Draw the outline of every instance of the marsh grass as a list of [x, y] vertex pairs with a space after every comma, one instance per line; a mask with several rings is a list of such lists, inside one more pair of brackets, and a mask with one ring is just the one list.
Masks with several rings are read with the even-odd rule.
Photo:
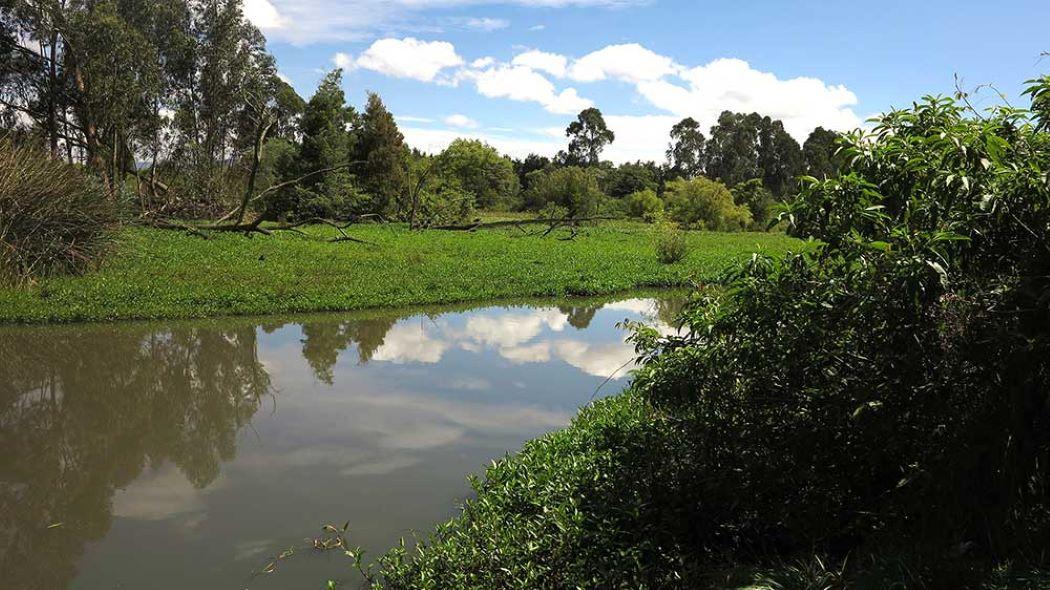
[[[686, 232], [689, 255], [677, 264], [657, 265], [648, 224], [617, 222], [582, 229], [576, 240], [523, 236], [519, 230], [466, 232], [410, 231], [399, 225], [354, 227], [351, 233], [371, 244], [331, 243], [285, 233], [251, 238], [233, 234], [218, 234], [207, 240], [175, 231], [133, 228], [120, 232], [114, 253], [98, 270], [79, 277], [46, 277], [30, 288], [0, 288], [0, 323], [66, 322], [95, 320], [184, 318], [297, 312], [338, 311], [525, 297], [611, 294], [633, 289], [679, 287], [718, 281], [726, 269], [758, 252], [774, 255], [805, 248], [805, 243], [776, 234]], [[330, 228], [312, 227], [306, 231], [316, 238], [336, 235]]]

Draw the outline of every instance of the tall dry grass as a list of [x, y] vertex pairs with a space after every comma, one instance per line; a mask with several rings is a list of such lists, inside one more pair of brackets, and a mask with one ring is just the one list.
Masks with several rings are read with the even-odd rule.
[[97, 182], [77, 167], [48, 157], [43, 151], [2, 138], [0, 142], [0, 282], [24, 284], [38, 277], [82, 272], [98, 263], [105, 255], [112, 243], [114, 226], [118, 219], [116, 206]]

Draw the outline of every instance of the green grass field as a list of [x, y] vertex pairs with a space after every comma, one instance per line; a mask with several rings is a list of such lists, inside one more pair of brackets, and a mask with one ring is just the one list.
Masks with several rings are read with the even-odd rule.
[[[115, 251], [99, 269], [83, 276], [45, 279], [27, 289], [0, 288], [0, 323], [30, 323], [204, 317], [232, 315], [348, 310], [519, 297], [608, 294], [637, 288], [674, 287], [716, 281], [726, 268], [756, 252], [776, 255], [805, 247], [804, 243], [779, 234], [697, 232], [688, 234], [689, 255], [674, 266], [657, 263], [650, 225], [620, 222], [583, 229], [574, 241], [523, 235], [518, 229], [480, 231], [473, 233], [432, 231], [414, 232], [398, 226], [367, 225], [353, 228], [351, 234], [372, 244], [332, 243], [283, 232], [272, 236], [219, 234], [208, 240], [176, 231], [135, 228], [121, 232]], [[321, 237], [335, 235], [330, 228], [309, 228], [310, 235]]]

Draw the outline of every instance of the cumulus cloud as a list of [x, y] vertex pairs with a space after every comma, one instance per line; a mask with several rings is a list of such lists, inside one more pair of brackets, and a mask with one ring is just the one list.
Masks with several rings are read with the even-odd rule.
[[519, 65], [501, 65], [471, 74], [478, 92], [487, 97], [494, 98], [506, 98], [511, 100], [527, 102], [537, 102], [550, 112], [558, 114], [573, 114], [583, 109], [593, 106], [593, 102], [580, 96], [575, 88], [567, 88], [559, 92], [551, 81], [531, 68]]
[[592, 82], [613, 79], [636, 83], [646, 81], [658, 80], [678, 72], [681, 68], [671, 58], [660, 55], [636, 43], [628, 44], [610, 45], [586, 55], [574, 61], [568, 73], [572, 79], [582, 82]]
[[640, 81], [637, 86], [638, 93], [656, 107], [679, 116], [693, 116], [705, 127], [714, 124], [721, 111], [755, 112], [782, 120], [787, 131], [801, 142], [817, 125], [842, 131], [860, 126], [861, 121], [851, 108], [857, 103], [857, 96], [843, 85], [830, 85], [816, 78], [802, 77], [784, 80], [771, 73], [756, 70], [745, 61], [737, 59], [718, 59], [708, 64], [683, 71], [679, 75], [685, 85], [666, 80]]
[[243, 6], [243, 10], [245, 17], [263, 31], [269, 31], [282, 29], [288, 25], [287, 19], [282, 16], [274, 5], [268, 0], [245, 0]]
[[462, 65], [464, 61], [457, 53], [454, 46], [450, 43], [442, 41], [424, 41], [411, 37], [401, 39], [389, 38], [377, 40], [353, 62], [359, 68], [375, 71], [393, 77], [413, 79], [426, 82], [433, 81], [442, 70]]
[[346, 71], [351, 71], [355, 66], [352, 56], [346, 53], [338, 52], [333, 56], [332, 61], [335, 66]]
[[462, 114], [454, 114], [445, 118], [444, 121], [447, 125], [458, 128], [471, 129], [477, 128], [479, 125], [476, 121]]
[[530, 50], [515, 56], [512, 61], [512, 65], [529, 67], [531, 69], [547, 73], [557, 77], [561, 77], [565, 76], [568, 63], [568, 59], [562, 55], [535, 50]]

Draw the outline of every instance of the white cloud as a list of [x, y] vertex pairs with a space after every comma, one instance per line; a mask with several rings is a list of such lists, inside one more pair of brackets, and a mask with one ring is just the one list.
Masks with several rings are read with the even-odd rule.
[[243, 10], [245, 17], [263, 31], [268, 31], [280, 29], [284, 27], [288, 24], [286, 19], [280, 14], [275, 6], [268, 0], [245, 0], [243, 6]]
[[568, 88], [558, 92], [553, 83], [540, 74], [525, 66], [501, 65], [480, 72], [476, 72], [472, 75], [478, 91], [483, 95], [492, 98], [507, 98], [513, 100], [527, 102], [537, 102], [550, 112], [558, 114], [573, 114], [583, 109], [593, 106], [593, 102], [580, 96], [575, 88]]
[[635, 83], [644, 81], [657, 80], [677, 72], [681, 69], [671, 58], [660, 55], [638, 44], [609, 45], [574, 61], [569, 71], [569, 75], [572, 79], [583, 82], [594, 82], [611, 78]]
[[399, 323], [387, 332], [382, 345], [376, 351], [372, 358], [373, 361], [383, 361], [398, 364], [413, 363], [434, 364], [440, 361], [448, 347], [449, 343], [439, 338], [433, 338], [421, 324], [405, 323]]
[[355, 65], [354, 61], [351, 55], [342, 52], [338, 52], [333, 56], [332, 61], [335, 66], [348, 72], [354, 69]]
[[564, 141], [551, 139], [547, 140], [524, 139], [519, 135], [505, 135], [498, 133], [461, 130], [436, 129], [411, 126], [402, 126], [400, 130], [410, 146], [432, 154], [440, 153], [453, 141], [460, 138], [471, 139], [482, 141], [498, 149], [501, 153], [518, 158], [523, 158], [531, 153], [542, 154], [552, 154], [565, 147]]
[[546, 25], [542, 24], [539, 24], [532, 26], [528, 29], [531, 31], [542, 31], [546, 29]]
[[465, 61], [457, 54], [453, 44], [442, 41], [422, 41], [412, 37], [402, 39], [388, 38], [375, 41], [354, 63], [358, 67], [378, 72], [393, 77], [413, 79], [426, 82], [433, 81], [442, 70], [462, 65]]
[[471, 17], [458, 20], [459, 24], [466, 28], [486, 32], [490, 32], [506, 28], [510, 26], [509, 20], [486, 17]]
[[861, 121], [851, 107], [857, 103], [857, 96], [842, 85], [829, 85], [816, 78], [802, 77], [783, 80], [773, 74], [753, 69], [747, 62], [737, 59], [718, 59], [708, 64], [683, 71], [679, 76], [687, 85], [682, 85], [665, 80], [642, 81], [636, 86], [639, 93], [654, 106], [680, 117], [693, 116], [706, 128], [715, 123], [719, 114], [726, 110], [746, 113], [755, 112], [782, 120], [787, 131], [801, 143], [816, 126], [848, 131], [861, 125]]
[[493, 65], [497, 62], [493, 57], [483, 57], [474, 60], [470, 64], [471, 67], [475, 69], [483, 69]]
[[[426, 30], [434, 30], [434, 22], [426, 19], [426, 12], [468, 6], [493, 6], [508, 5], [545, 8], [580, 7], [605, 7], [614, 8], [645, 3], [650, 0], [245, 0], [245, 14], [256, 26], [265, 31], [270, 39], [289, 42], [301, 45], [339, 41], [359, 41], [373, 37], [376, 33], [385, 34]], [[477, 25], [492, 27], [499, 24], [499, 19], [479, 19]]]
[[434, 119], [425, 117], [421, 117], [409, 115], [395, 115], [395, 119], [399, 122], [416, 123], [433, 123]]
[[478, 127], [479, 125], [476, 121], [462, 114], [454, 114], [445, 118], [444, 121], [447, 125], [458, 128], [473, 129]]
[[565, 76], [569, 59], [562, 55], [535, 50], [530, 50], [515, 56], [512, 61], [512, 65], [529, 67], [531, 69], [547, 73], [560, 78]]

